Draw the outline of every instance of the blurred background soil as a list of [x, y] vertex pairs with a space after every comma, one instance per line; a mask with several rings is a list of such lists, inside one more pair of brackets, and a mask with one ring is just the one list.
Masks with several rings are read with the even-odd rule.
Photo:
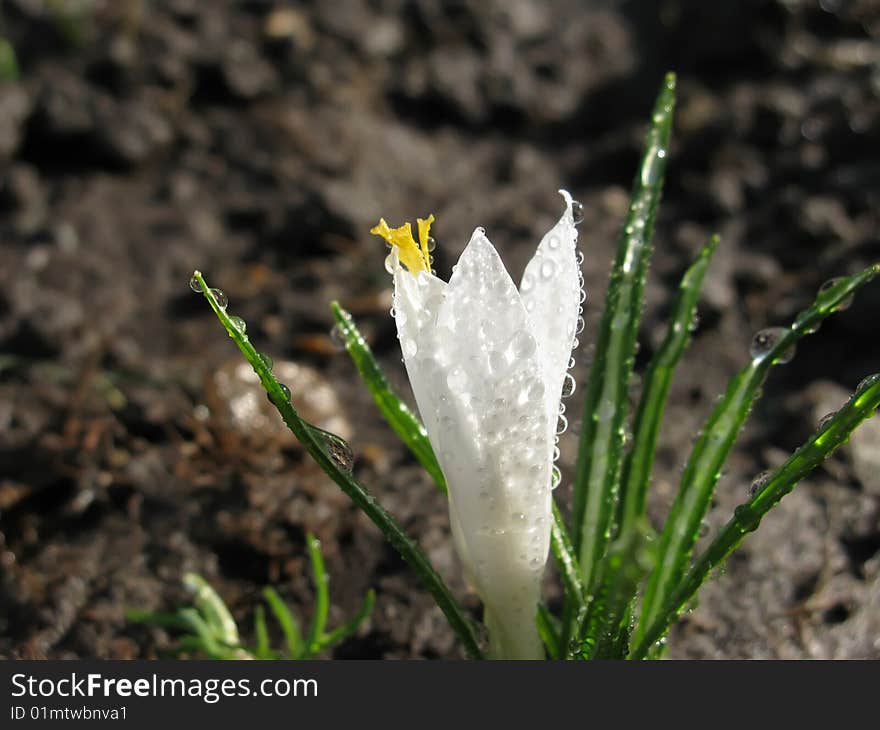
[[[655, 472], [651, 509], [657, 521], [667, 508], [692, 439], [729, 377], [745, 363], [754, 331], [789, 322], [827, 278], [856, 271], [880, 257], [880, 4], [875, 0], [614, 1], [596, 2], [369, 0], [302, 3], [177, 0], [1, 0], [0, 33], [16, 51], [20, 77], [0, 87], [0, 655], [7, 657], [156, 657], [171, 645], [167, 633], [125, 622], [125, 608], [168, 609], [188, 600], [179, 583], [184, 570], [202, 573], [248, 627], [262, 587], [272, 583], [307, 619], [313, 597], [304, 544], [309, 529], [321, 538], [331, 578], [331, 627], [351, 614], [368, 588], [378, 591], [377, 608], [359, 633], [334, 651], [334, 658], [460, 658], [454, 636], [410, 570], [287, 434], [204, 301], [186, 285], [195, 267], [226, 292], [256, 345], [274, 358], [303, 415], [351, 440], [357, 472], [419, 542], [476, 618], [480, 607], [464, 586], [452, 551], [444, 500], [380, 419], [345, 353], [333, 347], [329, 302], [335, 298], [352, 311], [396, 385], [409, 397], [392, 320], [384, 244], [367, 233], [381, 215], [394, 225], [434, 212], [438, 273], [446, 278], [474, 226], [484, 226], [517, 281], [539, 238], [561, 212], [560, 186], [583, 202], [587, 324], [574, 373], [582, 385], [615, 244], [653, 97], [667, 68], [679, 72], [679, 102], [640, 343], [640, 368], [658, 344], [677, 279], [710, 231], [723, 234], [700, 304], [700, 322], [674, 385]], [[711, 584], [671, 636], [669, 656], [703, 658], [880, 658], [880, 426], [875, 416], [851, 443], [782, 502]], [[753, 476], [780, 463], [879, 361], [880, 284], [873, 284], [799, 347], [794, 361], [773, 371], [720, 484], [706, 530], [711, 535], [746, 497]], [[567, 505], [578, 430], [575, 417], [562, 442], [563, 483], [556, 494]], [[548, 580], [551, 605], [560, 597]]]

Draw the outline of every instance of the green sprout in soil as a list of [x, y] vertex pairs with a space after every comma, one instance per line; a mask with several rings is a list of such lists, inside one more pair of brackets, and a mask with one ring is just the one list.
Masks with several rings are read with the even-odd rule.
[[[383, 220], [372, 230], [392, 247], [385, 265], [394, 278], [396, 325], [419, 416], [394, 392], [349, 313], [334, 301], [335, 335], [341, 340], [383, 417], [448, 499], [453, 537], [466, 576], [484, 603], [489, 650], [477, 639], [479, 632], [419, 547], [352, 472], [353, 452], [343, 440], [301, 419], [294, 406], [295, 395], [272, 375], [272, 359], [258, 352], [247, 337], [245, 321], [227, 313], [227, 298], [195, 271], [190, 285], [204, 296], [257, 375], [287, 425], [318, 464], [388, 538], [436, 601], [470, 658], [637, 659], [662, 657], [669, 629], [702, 586], [778, 502], [849, 437], [880, 406], [880, 375], [866, 377], [847, 401], [775, 471], [756, 480], [750, 495], [703, 550], [694, 549], [722, 469], [771, 368], [790, 361], [798, 340], [817, 331], [823, 319], [847, 307], [854, 294], [880, 271], [880, 265], [829, 281], [789, 326], [764, 329], [754, 336], [748, 361], [724, 389], [691, 450], [673, 503], [658, 534], [651, 527], [645, 511], [654, 458], [673, 374], [689, 343], [701, 285], [719, 238], [712, 235], [681, 279], [664, 340], [645, 370], [641, 394], [632, 413], [630, 386], [673, 115], [675, 76], [668, 74], [657, 98], [612, 271], [585, 396], [570, 515], [565, 520], [551, 492], [559, 483], [557, 439], [567, 424], [560, 401], [574, 390], [571, 353], [583, 328], [581, 255], [575, 248], [582, 207], [562, 190], [567, 205], [560, 221], [544, 238], [517, 291], [482, 229], [477, 229], [447, 285], [433, 274], [429, 231], [433, 216], [418, 221], [418, 243], [407, 225], [392, 230]], [[566, 598], [556, 614], [540, 601], [540, 585], [548, 552], [553, 555]], [[626, 425], [633, 423], [631, 448], [626, 448]]]
[[284, 645], [277, 648], [272, 647], [264, 606], [255, 607], [254, 620], [255, 645], [251, 646], [244, 645], [237, 625], [229, 609], [217, 593], [204, 578], [194, 573], [185, 574], [183, 580], [185, 586], [194, 596], [193, 605], [170, 612], [152, 612], [131, 609], [126, 614], [129, 621], [172, 630], [181, 634], [172, 650], [173, 654], [191, 653], [202, 654], [212, 659], [230, 660], [235, 659], [310, 659], [336, 646], [354, 634], [371, 612], [375, 601], [375, 593], [370, 589], [357, 613], [347, 622], [328, 632], [326, 627], [330, 604], [327, 575], [318, 539], [308, 534], [307, 543], [315, 586], [315, 602], [308, 631], [304, 636], [295, 615], [272, 587], [263, 589], [263, 598], [281, 633]]

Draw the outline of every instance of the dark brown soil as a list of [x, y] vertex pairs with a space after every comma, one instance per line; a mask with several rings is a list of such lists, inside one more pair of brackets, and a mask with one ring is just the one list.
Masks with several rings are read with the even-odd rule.
[[[331, 626], [351, 614], [370, 586], [379, 594], [373, 617], [333, 657], [459, 657], [460, 651], [442, 616], [400, 558], [303, 453], [241, 376], [235, 348], [187, 282], [194, 267], [225, 290], [256, 344], [285, 365], [295, 401], [312, 419], [351, 438], [358, 474], [417, 539], [475, 616], [452, 552], [443, 499], [381, 421], [346, 356], [331, 345], [329, 302], [337, 298], [354, 313], [398, 387], [406, 388], [394, 331], [382, 243], [367, 232], [381, 215], [393, 223], [435, 212], [438, 270], [446, 276], [474, 226], [484, 225], [517, 278], [538, 239], [561, 210], [556, 188], [568, 187], [582, 203], [588, 324], [575, 373], [582, 384], [614, 244], [653, 96], [666, 69], [680, 73], [679, 105], [641, 340], [641, 366], [658, 342], [676, 280], [708, 232], [724, 235], [700, 304], [701, 322], [675, 384], [658, 460], [651, 509], [660, 519], [695, 432], [728, 378], [745, 362], [754, 330], [789, 321], [823, 281], [879, 259], [880, 9], [873, 0], [507, 2], [388, 0], [301, 3], [183, 0], [98, 2], [82, 17], [63, 13], [65, 2], [2, 0], [2, 33], [16, 49], [22, 78], [0, 86], [0, 650], [5, 657], [155, 657], [170, 646], [166, 633], [126, 623], [125, 608], [170, 608], [186, 600], [179, 583], [183, 570], [203, 573], [248, 627], [261, 587], [271, 583], [308, 618], [312, 592], [304, 546], [306, 530], [321, 537], [331, 576]], [[876, 458], [877, 438], [855, 442], [791, 494], [748, 541], [670, 638], [673, 657], [880, 657], [880, 488], [853, 460]], [[773, 372], [719, 486], [709, 530], [726, 520], [757, 472], [779, 463], [864, 375], [878, 370], [879, 284], [801, 345], [794, 362]], [[562, 442], [563, 501], [569, 500], [575, 437]]]

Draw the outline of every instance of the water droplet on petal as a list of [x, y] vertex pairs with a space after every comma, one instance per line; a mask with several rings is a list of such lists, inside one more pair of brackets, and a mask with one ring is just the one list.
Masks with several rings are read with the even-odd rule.
[[584, 208], [583, 204], [578, 201], [573, 200], [571, 205], [572, 211], [573, 222], [575, 226], [581, 224], [584, 220]]
[[551, 471], [551, 491], [557, 488], [561, 482], [561, 472], [558, 466], [554, 464]]
[[576, 382], [574, 378], [570, 373], [566, 373], [565, 377], [563, 381], [561, 396], [562, 398], [566, 398], [572, 395], [576, 388]]
[[557, 250], [560, 244], [560, 239], [558, 235], [552, 234], [548, 240], [548, 247], [552, 250]]
[[463, 392], [467, 386], [468, 380], [467, 375], [461, 367], [456, 366], [451, 369], [447, 376], [447, 385], [452, 392], [456, 393]]
[[394, 254], [389, 254], [385, 259], [384, 264], [385, 268], [388, 273], [393, 275], [395, 273], [394, 262]]
[[234, 315], [230, 317], [230, 322], [236, 331], [243, 335], [246, 333], [247, 326], [245, 320], [238, 316]]
[[563, 415], [559, 413], [556, 429], [556, 434], [560, 435], [566, 431], [568, 426], [568, 422], [567, 418]]
[[520, 287], [520, 291], [524, 293], [529, 291], [533, 288], [534, 284], [533, 278], [530, 273], [527, 273], [523, 276]]
[[429, 252], [435, 251], [436, 247], [436, 241], [433, 237], [429, 236], [426, 242], [426, 247]]
[[192, 290], [197, 293], [202, 293], [202, 288], [198, 278], [194, 276], [189, 280], [189, 285]]
[[547, 260], [541, 263], [540, 270], [540, 275], [544, 280], [548, 280], [552, 278], [556, 272], [556, 263], [551, 260]]
[[[760, 330], [753, 338], [750, 347], [750, 356], [754, 359], [763, 359], [773, 349], [780, 339], [790, 331], [786, 328], [782, 327], [773, 327]], [[774, 362], [781, 364], [787, 363], [793, 358], [795, 350], [794, 345], [785, 352], [779, 355]]]
[[407, 358], [414, 358], [418, 351], [418, 347], [415, 341], [411, 339], [404, 339], [401, 344], [404, 355]]
[[579, 334], [582, 333], [585, 327], [585, 321], [583, 317], [579, 316], [576, 323], [575, 330], [575, 334]]
[[212, 288], [210, 292], [216, 302], [218, 307], [222, 310], [226, 309], [228, 305], [228, 299], [226, 294], [221, 290], [216, 288]]

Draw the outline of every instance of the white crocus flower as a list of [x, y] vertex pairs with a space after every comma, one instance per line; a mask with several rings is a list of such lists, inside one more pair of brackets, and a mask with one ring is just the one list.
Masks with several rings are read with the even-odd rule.
[[563, 388], [570, 392], [573, 382], [567, 371], [578, 324], [582, 289], [571, 195], [561, 190], [567, 207], [558, 223], [544, 236], [517, 289], [482, 227], [475, 230], [447, 284], [431, 272], [429, 227], [434, 217], [418, 221], [420, 246], [415, 243], [408, 224], [391, 230], [383, 219], [372, 231], [393, 246], [386, 265], [394, 279], [394, 309], [405, 365], [425, 428], [448, 482], [450, 518], [456, 548], [469, 580], [484, 603], [491, 655], [496, 658], [544, 658], [535, 620], [541, 580], [548, 554], [552, 519], [551, 495], [556, 434]]

